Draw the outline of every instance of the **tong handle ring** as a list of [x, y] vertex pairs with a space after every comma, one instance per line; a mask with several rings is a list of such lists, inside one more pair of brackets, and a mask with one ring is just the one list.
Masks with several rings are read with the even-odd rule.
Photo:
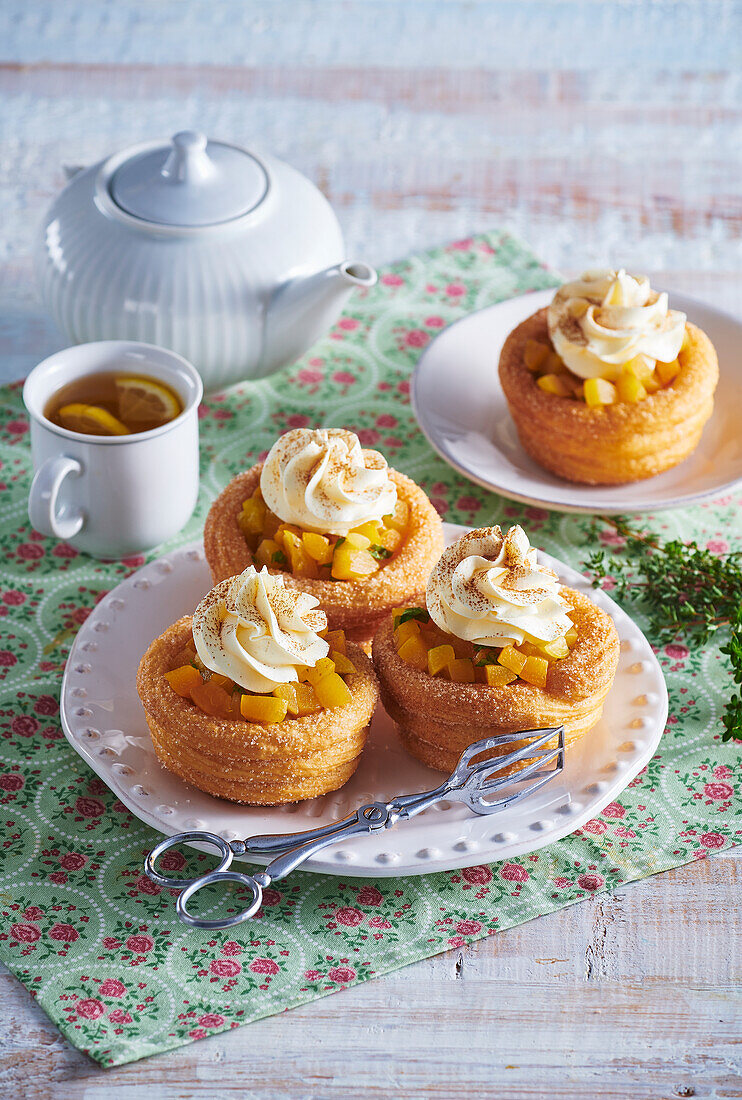
[[[254, 916], [262, 904], [263, 886], [269, 884], [271, 880], [269, 875], [261, 873], [255, 876], [236, 871], [221, 871], [217, 870], [192, 881], [179, 895], [176, 901], [176, 911], [181, 921], [193, 927], [206, 930], [225, 929], [238, 924]], [[212, 883], [233, 882], [250, 889], [252, 896], [246, 907], [236, 913], [223, 918], [209, 919], [197, 917], [188, 911], [188, 903], [198, 891]]]
[[146, 857], [144, 864], [145, 873], [154, 883], [167, 888], [181, 890], [202, 881], [202, 877], [176, 878], [163, 875], [154, 868], [158, 858], [171, 848], [187, 843], [200, 842], [215, 847], [221, 855], [220, 863], [212, 873], [224, 873], [232, 863], [234, 852], [230, 844], [217, 834], [205, 831], [196, 830], [176, 834], [159, 842]]

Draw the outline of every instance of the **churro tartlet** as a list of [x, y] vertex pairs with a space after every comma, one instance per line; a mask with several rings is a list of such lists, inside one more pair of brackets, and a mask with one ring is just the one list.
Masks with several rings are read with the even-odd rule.
[[362, 449], [357, 436], [348, 430], [332, 429], [294, 429], [279, 438], [263, 462], [234, 477], [213, 503], [205, 523], [204, 540], [206, 556], [215, 582], [239, 572], [253, 563], [283, 577], [286, 586], [310, 593], [325, 612], [331, 629], [343, 629], [350, 640], [368, 644], [377, 627], [393, 607], [422, 599], [428, 575], [443, 547], [442, 522], [425, 494], [411, 479], [389, 468], [380, 452]]
[[713, 410], [714, 394], [718, 379], [718, 359], [710, 339], [681, 312], [668, 309], [668, 294], [653, 292], [646, 277], [633, 277], [622, 270], [590, 272], [558, 289], [550, 306], [531, 315], [508, 336], [501, 353], [499, 368], [500, 381], [524, 449], [536, 462], [560, 477], [587, 484], [621, 484], [651, 477], [677, 465], [692, 453]]
[[203, 791], [235, 802], [272, 805], [314, 797], [340, 788], [355, 771], [365, 744], [367, 729], [378, 697], [372, 664], [360, 647], [347, 643], [342, 630], [328, 631], [326, 617], [309, 594], [284, 586], [284, 578], [250, 566], [241, 575], [219, 582], [198, 605], [193, 616], [182, 617], [151, 643], [138, 668], [137, 686], [158, 758], [167, 769]]
[[[560, 585], [555, 573], [537, 561], [537, 553], [520, 527], [512, 527], [504, 537], [498, 526], [471, 531], [446, 550], [430, 575], [425, 606], [395, 610], [373, 638], [373, 658], [384, 706], [395, 722], [406, 750], [427, 765], [443, 771], [452, 771], [461, 752], [480, 737], [564, 724], [566, 747], [576, 743], [598, 722], [618, 665], [619, 641], [612, 619], [584, 595]], [[493, 757], [513, 750], [511, 744], [493, 752]]]

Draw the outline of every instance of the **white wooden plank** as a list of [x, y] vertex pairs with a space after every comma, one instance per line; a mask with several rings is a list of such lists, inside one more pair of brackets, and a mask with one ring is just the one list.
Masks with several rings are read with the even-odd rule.
[[189, 0], [128, 0], [124, 3], [88, 0], [84, 5], [47, 0], [4, 0], [6, 55], [26, 63], [53, 58], [81, 63], [143, 61], [155, 63], [175, 58], [184, 63], [255, 65], [270, 57], [280, 64], [336, 64], [340, 60], [361, 65], [388, 64], [391, 55], [397, 65], [426, 68], [437, 64], [453, 68], [560, 68], [568, 56], [573, 67], [583, 69], [621, 66], [621, 79], [636, 66], [674, 70], [716, 71], [736, 67], [742, 14], [734, 0], [697, 3], [692, 0], [651, 0], [648, 4], [618, 0], [417, 0], [273, 0], [269, 5], [262, 0]]
[[682, 1096], [681, 1089], [695, 1088], [694, 1096], [739, 1096], [742, 951], [734, 914], [742, 867], [711, 860], [654, 877], [502, 933], [458, 952], [449, 952], [366, 985], [172, 1053], [109, 1071], [99, 1070], [66, 1044], [13, 978], [0, 978], [0, 1010], [6, 1025], [0, 1039], [0, 1095], [9, 1081], [22, 1079], [27, 1100], [54, 1095], [56, 1100], [142, 1099], [147, 1092], [163, 1097], [230, 1095], [266, 1100], [311, 1096], [346, 1097], [356, 1090], [387, 1095], [392, 1090], [405, 1097], [447, 1097], [453, 1093], [503, 1097], [608, 1098]]
[[87, 72], [59, 67], [29, 74], [13, 69], [1, 71], [0, 125], [8, 136], [0, 161], [0, 198], [5, 209], [4, 246], [8, 259], [27, 258], [43, 210], [63, 182], [63, 162], [89, 163], [126, 144], [189, 125], [283, 155], [321, 185], [337, 209], [352, 250], [378, 263], [418, 248], [501, 224], [528, 240], [547, 262], [561, 269], [608, 261], [646, 270], [742, 271], [742, 203], [736, 183], [742, 173], [742, 103], [738, 76], [710, 81], [721, 102], [709, 102], [709, 82], [669, 80], [649, 110], [637, 82], [622, 83], [613, 103], [603, 80], [562, 73], [559, 81], [500, 79], [494, 101], [477, 81], [449, 81], [444, 105], [425, 105], [424, 93], [404, 91], [415, 84], [413, 72], [375, 72], [368, 97], [347, 70], [336, 80], [332, 70], [281, 77], [262, 68], [247, 84], [238, 70], [211, 72], [174, 68], [117, 70], [108, 92], [104, 67]]

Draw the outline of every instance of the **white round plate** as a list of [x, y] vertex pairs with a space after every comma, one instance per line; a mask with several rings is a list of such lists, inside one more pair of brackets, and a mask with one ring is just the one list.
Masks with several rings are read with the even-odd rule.
[[[433, 788], [441, 782], [441, 774], [422, 765], [402, 750], [391, 721], [380, 705], [372, 722], [367, 746], [357, 772], [339, 792], [280, 808], [245, 807], [209, 796], [175, 777], [158, 763], [135, 686], [135, 674], [141, 656], [153, 638], [183, 614], [190, 613], [212, 583], [200, 543], [176, 550], [138, 570], [101, 600], [79, 631], [68, 660], [62, 688], [61, 715], [68, 741], [136, 816], [165, 834], [204, 828], [231, 840], [266, 833], [294, 832], [339, 820], [363, 803]], [[662, 735], [667, 715], [667, 693], [660, 667], [646, 639], [630, 618], [601, 591], [593, 592], [582, 575], [544, 554], [542, 558], [572, 587], [587, 592], [613, 617], [622, 643], [616, 680], [607, 698], [601, 722], [567, 755], [564, 772], [534, 795], [497, 814], [479, 817], [459, 803], [441, 803], [397, 828], [327, 848], [305, 864], [305, 869], [348, 876], [378, 877], [412, 875], [492, 861], [532, 851], [573, 831], [605, 807], [650, 760]], [[466, 529], [446, 524], [447, 540], [452, 541]]]
[[472, 314], [446, 328], [425, 351], [419, 361], [412, 381], [411, 400], [419, 425], [432, 446], [454, 469], [473, 481], [510, 499], [561, 511], [613, 514], [662, 510], [718, 496], [742, 480], [742, 436], [739, 431], [738, 411], [742, 402], [742, 321], [683, 295], [673, 294], [670, 302], [706, 332], [716, 348], [720, 365], [720, 378], [712, 416], [694, 453], [674, 469], [643, 481], [617, 486], [583, 486], [559, 479], [534, 462], [521, 446], [498, 378], [499, 353], [508, 334], [528, 316], [550, 303], [553, 289], [508, 300]]

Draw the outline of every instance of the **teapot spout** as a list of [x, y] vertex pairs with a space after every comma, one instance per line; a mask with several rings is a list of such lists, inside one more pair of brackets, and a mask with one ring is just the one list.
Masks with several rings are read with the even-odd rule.
[[[339, 269], [339, 274], [346, 284], [352, 288], [359, 287], [369, 288], [376, 284], [378, 277], [376, 271], [366, 263], [358, 261], [347, 261], [337, 266]], [[329, 271], [335, 270], [330, 267]]]
[[298, 275], [279, 287], [268, 303], [264, 347], [260, 370], [260, 375], [265, 375], [295, 360], [329, 329], [339, 315], [347, 299], [354, 289], [372, 287], [377, 281], [377, 272], [367, 264], [359, 261], [345, 261], [309, 276]]

